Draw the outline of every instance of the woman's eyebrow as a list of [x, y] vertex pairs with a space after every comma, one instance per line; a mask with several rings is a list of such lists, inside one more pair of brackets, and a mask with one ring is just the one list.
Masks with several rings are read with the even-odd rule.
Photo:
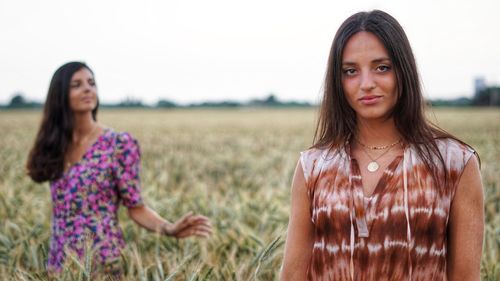
[[[380, 57], [382, 58], [377, 58], [371, 61], [373, 63], [388, 62], [386, 61], [391, 62], [390, 58], [386, 57]], [[344, 61], [343, 60], [342, 65], [357, 65], [357, 63], [349, 61]]]
[[388, 62], [387, 61], [391, 62], [390, 58], [384, 57], [380, 58], [379, 58], [372, 60], [372, 64], [373, 63]]
[[357, 63], [348, 61], [344, 61], [343, 60], [342, 65], [357, 65]]

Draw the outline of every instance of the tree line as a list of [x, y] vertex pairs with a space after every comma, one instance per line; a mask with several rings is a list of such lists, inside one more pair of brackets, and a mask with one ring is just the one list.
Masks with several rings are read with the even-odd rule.
[[[154, 105], [149, 105], [144, 103], [139, 99], [127, 98], [120, 102], [116, 103], [100, 103], [100, 108], [222, 108], [251, 107], [309, 107], [314, 105], [308, 102], [290, 101], [281, 101], [273, 94], [270, 95], [262, 99], [255, 99], [245, 102], [232, 101], [228, 100], [215, 102], [213, 101], [208, 101], [186, 104], [188, 105], [182, 105], [171, 100], [161, 99]], [[21, 93], [16, 93], [11, 99], [9, 103], [0, 107], [9, 109], [28, 108], [39, 108], [43, 107], [43, 103], [31, 101], [27, 100]]]
[[[160, 99], [156, 104], [152, 105], [145, 104], [140, 99], [127, 98], [120, 102], [116, 103], [101, 103], [99, 107], [106, 108], [164, 108], [168, 109], [175, 108], [227, 108], [250, 107], [310, 107], [315, 105], [309, 102], [289, 101], [283, 101], [278, 99], [275, 94], [270, 93], [266, 98], [260, 99], [254, 99], [244, 102], [227, 100], [215, 102], [213, 101], [208, 101], [193, 103], [182, 105], [171, 100], [165, 99]], [[500, 106], [500, 85], [493, 87], [488, 87], [476, 93], [473, 98], [468, 98], [462, 97], [454, 99], [434, 99], [426, 101], [434, 106]], [[39, 108], [43, 107], [43, 103], [34, 101], [27, 100], [22, 93], [15, 93], [10, 102], [4, 105], [0, 105], [0, 108], [8, 109], [33, 108]]]

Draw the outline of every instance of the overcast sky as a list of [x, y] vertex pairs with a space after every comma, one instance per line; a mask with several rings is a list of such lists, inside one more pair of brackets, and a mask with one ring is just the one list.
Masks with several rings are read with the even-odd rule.
[[329, 50], [335, 33], [342, 21], [352, 14], [362, 10], [381, 9], [390, 13], [402, 24], [411, 42], [422, 77], [426, 98], [448, 98], [473, 95], [473, 77], [484, 76], [489, 84], [500, 84], [500, 0], [450, 1], [431, 0], [411, 1], [392, 0], [388, 1], [337, 1], [209, 0], [118, 1], [104, 0], [71, 1], [37, 0], [0, 0], [0, 103], [7, 103], [15, 92], [21, 92], [30, 100], [44, 101], [52, 73], [65, 62], [76, 60], [85, 61], [95, 72], [101, 101], [116, 102], [128, 97], [139, 98], [148, 103], [154, 103], [161, 98], [183, 103], [207, 100], [214, 101], [228, 99], [243, 101], [253, 98], [261, 98], [273, 93], [283, 100], [297, 100], [317, 102], [319, 99]]

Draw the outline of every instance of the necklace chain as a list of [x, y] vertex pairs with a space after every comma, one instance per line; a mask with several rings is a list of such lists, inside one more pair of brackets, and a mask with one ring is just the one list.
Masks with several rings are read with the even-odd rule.
[[380, 166], [378, 162], [376, 161], [386, 154], [397, 144], [401, 142], [400, 138], [398, 141], [392, 144], [384, 146], [383, 148], [378, 147], [373, 150], [378, 150], [387, 149], [384, 152], [375, 158], [374, 158], [368, 153], [367, 149], [374, 149], [365, 145], [358, 141], [359, 145], [360, 144], [363, 151], [369, 158], [371, 161], [367, 166], [367, 170], [372, 173], [377, 171], [378, 170]]
[[382, 146], [371, 146], [363, 144], [362, 142], [357, 139], [357, 142], [363, 147], [367, 149], [374, 150], [382, 150], [386, 149], [391, 148], [396, 145], [402, 141], [402, 139], [399, 139], [395, 142], [394, 143]]
[[374, 158], [370, 155], [366, 149], [367, 148], [362, 147], [362, 149], [365, 153], [370, 159], [373, 162], [375, 162], [390, 151], [392, 147], [392, 146], [390, 147], [385, 151], [381, 154], [375, 158]]

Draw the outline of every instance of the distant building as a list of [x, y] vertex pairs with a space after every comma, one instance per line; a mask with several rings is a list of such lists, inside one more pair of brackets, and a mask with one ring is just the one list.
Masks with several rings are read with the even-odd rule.
[[481, 92], [487, 88], [486, 80], [483, 76], [479, 76], [474, 79], [474, 96], [476, 96]]
[[476, 77], [474, 80], [474, 86], [475, 90], [474, 95], [472, 102], [473, 105], [484, 106], [500, 106], [500, 86], [488, 85], [484, 77]]

